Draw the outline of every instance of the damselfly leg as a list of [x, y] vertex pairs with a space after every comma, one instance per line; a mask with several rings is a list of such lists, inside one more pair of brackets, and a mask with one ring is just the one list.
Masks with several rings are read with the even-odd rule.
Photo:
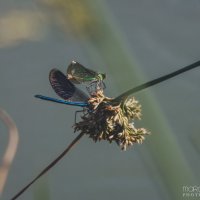
[[89, 112], [88, 108], [82, 108], [84, 109], [75, 111], [74, 125], [75, 124], [77, 123], [76, 119], [77, 121], [77, 114], [79, 113], [83, 113], [83, 116], [87, 115], [88, 111]]

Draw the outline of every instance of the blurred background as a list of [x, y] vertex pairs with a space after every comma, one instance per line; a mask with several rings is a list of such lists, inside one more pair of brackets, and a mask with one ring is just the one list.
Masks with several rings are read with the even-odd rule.
[[[8, 0], [0, 2], [0, 105], [12, 118], [15, 122], [19, 132], [19, 144], [2, 195], [2, 199], [9, 199], [32, 179], [60, 153], [64, 150], [77, 134], [73, 134], [74, 113], [77, 109], [73, 107], [56, 104], [35, 99], [33, 95], [38, 94], [56, 97], [48, 81], [48, 72], [55, 67], [66, 73], [67, 66], [74, 59], [89, 68], [107, 74], [105, 94], [110, 97], [114, 97], [135, 86], [181, 68], [200, 59], [200, 47], [199, 43], [200, 27], [200, 3], [196, 0], [173, 0], [163, 1], [153, 0], [149, 1], [139, 0], [48, 0]], [[151, 133], [142, 145], [135, 145], [123, 153], [116, 144], [109, 144], [105, 142], [95, 143], [85, 136], [71, 152], [58, 164], [19, 198], [23, 200], [56, 199], [118, 200], [125, 199], [155, 200], [186, 199], [183, 195], [183, 186], [200, 186], [200, 176], [199, 172], [200, 162], [200, 121], [199, 116], [200, 110], [199, 103], [200, 99], [199, 86], [200, 69], [198, 68], [135, 94], [136, 99], [142, 104], [143, 117], [140, 122], [136, 122], [137, 126], [147, 128]], [[7, 128], [1, 120], [0, 125], [0, 155], [2, 159], [8, 143]]]

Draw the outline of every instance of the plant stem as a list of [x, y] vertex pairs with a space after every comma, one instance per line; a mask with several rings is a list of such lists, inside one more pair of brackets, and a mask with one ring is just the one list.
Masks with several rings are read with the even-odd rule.
[[56, 165], [56, 163], [62, 159], [69, 151], [81, 138], [84, 134], [82, 133], [80, 133], [68, 146], [58, 157], [54, 160], [45, 168], [28, 184], [18, 192], [15, 196], [11, 198], [11, 200], [15, 200], [16, 199], [28, 189], [33, 183], [46, 173], [55, 165]]
[[200, 61], [198, 61], [192, 64], [182, 68], [178, 70], [168, 74], [155, 79], [140, 85], [129, 90], [123, 93], [114, 99], [113, 101], [120, 101], [127, 98], [130, 95], [137, 92], [152, 86], [164, 81], [165, 81], [180, 74], [193, 69], [200, 66]]

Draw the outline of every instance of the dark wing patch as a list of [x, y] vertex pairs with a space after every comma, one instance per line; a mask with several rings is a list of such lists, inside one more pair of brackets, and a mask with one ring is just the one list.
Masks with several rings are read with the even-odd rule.
[[73, 85], [62, 72], [56, 69], [52, 69], [49, 74], [49, 80], [50, 82], [52, 87], [57, 94], [62, 98], [69, 101], [86, 101], [88, 98], [88, 96], [80, 90]]

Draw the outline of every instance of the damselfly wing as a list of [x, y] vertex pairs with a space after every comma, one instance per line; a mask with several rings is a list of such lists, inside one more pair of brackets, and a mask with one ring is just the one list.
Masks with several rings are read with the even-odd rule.
[[101, 81], [105, 79], [106, 75], [102, 73], [98, 73], [92, 70], [85, 67], [79, 63], [75, 61], [72, 61], [68, 67], [67, 72], [67, 78], [71, 81], [76, 84], [79, 84], [85, 82], [97, 81]]
[[62, 72], [57, 69], [52, 69], [50, 72], [49, 76], [49, 80], [51, 84], [52, 87], [57, 94], [62, 98], [69, 101], [87, 101], [89, 97], [82, 91], [74, 86], [74, 84], [69, 80], [67, 78]]
[[[76, 84], [84, 83], [86, 82], [90, 82], [89, 85], [96, 83], [96, 89], [104, 89], [105, 87], [105, 83], [104, 85], [103, 81], [106, 77], [106, 75], [102, 73], [98, 73], [92, 70], [85, 67], [79, 63], [75, 61], [72, 61], [68, 67], [67, 72], [67, 78], [72, 82]], [[87, 88], [88, 90], [88, 87]]]
[[87, 107], [88, 105], [87, 101], [89, 97], [84, 92], [77, 88], [76, 88], [74, 84], [70, 82], [67, 78], [62, 72], [57, 69], [52, 69], [49, 74], [49, 80], [52, 87], [58, 96], [65, 100], [56, 99], [54, 98], [41, 95], [35, 95], [36, 98], [41, 98], [39, 99], [51, 101], [64, 104], [78, 106], [83, 107]]

